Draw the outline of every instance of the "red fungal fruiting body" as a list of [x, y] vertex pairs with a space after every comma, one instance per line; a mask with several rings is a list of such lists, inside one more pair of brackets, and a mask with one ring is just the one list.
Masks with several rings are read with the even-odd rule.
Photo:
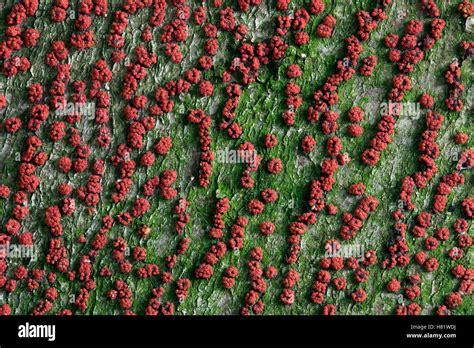
[[462, 132], [458, 132], [457, 134], [456, 132], [454, 139], [457, 144], [465, 144], [469, 138], [467, 134]]
[[426, 93], [424, 93], [420, 96], [419, 101], [421, 106], [426, 109], [430, 109], [432, 108], [434, 104], [434, 100], [432, 96]]
[[277, 158], [272, 158], [274, 159], [269, 160], [267, 164], [267, 169], [270, 173], [275, 174], [277, 174], [281, 172], [283, 168], [283, 165], [281, 159]]
[[348, 112], [348, 117], [350, 122], [359, 122], [363, 120], [364, 114], [361, 108], [357, 107], [352, 107]]
[[265, 270], [265, 275], [268, 279], [272, 279], [276, 277], [277, 273], [276, 267], [270, 266]]
[[338, 211], [338, 208], [332, 204], [329, 204], [326, 206], [328, 214], [331, 215], [336, 215]]
[[375, 67], [377, 63], [377, 58], [374, 56], [367, 56], [363, 61], [363, 63], [360, 69], [361, 74], [365, 76], [371, 76]]
[[343, 276], [333, 279], [334, 288], [335, 286], [336, 290], [344, 290], [346, 287], [346, 280]]
[[400, 50], [396, 49], [390, 49], [389, 52], [388, 57], [389, 61], [393, 62], [397, 62], [400, 61], [402, 54]]
[[474, 14], [474, 5], [473, 3], [468, 1], [469, 0], [464, 0], [458, 4], [458, 8], [459, 12], [463, 15], [464, 18], [467, 18], [473, 14]]
[[392, 292], [397, 292], [400, 288], [401, 287], [400, 283], [397, 279], [393, 278], [387, 283], [386, 287], [387, 291]]
[[1, 184], [0, 185], [0, 197], [6, 199], [10, 195], [10, 191], [11, 192], [9, 187], [5, 185]]
[[384, 42], [387, 47], [390, 48], [394, 48], [397, 46], [399, 39], [399, 37], [395, 34], [388, 34], [385, 38]]
[[356, 124], [352, 124], [348, 126], [348, 132], [350, 136], [355, 137], [361, 137], [363, 134], [364, 130], [360, 125]]
[[199, 83], [199, 93], [203, 96], [211, 96], [213, 92], [214, 88], [210, 81], [206, 80], [204, 80]]
[[264, 235], [270, 235], [274, 233], [275, 229], [275, 225], [271, 222], [267, 222], [269, 221], [265, 222], [262, 222], [259, 226], [260, 233]]
[[457, 307], [462, 304], [462, 298], [459, 292], [454, 292], [445, 297], [445, 302], [448, 308], [453, 308]]
[[311, 151], [312, 153], [313, 148], [316, 144], [316, 142], [312, 136], [308, 135], [307, 135], [302, 139], [301, 143], [301, 147], [302, 151], [306, 154], [309, 154]]
[[287, 68], [287, 72], [286, 73], [288, 78], [297, 78], [303, 75], [299, 65], [297, 64], [292, 64]]
[[271, 148], [275, 147], [278, 143], [278, 140], [276, 136], [272, 134], [266, 134], [264, 137], [264, 146], [267, 148]]
[[170, 137], [163, 137], [159, 139], [157, 143], [155, 143], [154, 148], [157, 154], [162, 156], [166, 154], [172, 146], [172, 142]]
[[264, 209], [264, 205], [261, 201], [254, 199], [253, 199], [248, 202], [247, 207], [249, 211], [252, 215], [257, 215], [262, 213]]
[[265, 203], [270, 203], [275, 202], [278, 198], [278, 193], [274, 189], [266, 188], [268, 189], [264, 189], [261, 193], [261, 196]]
[[359, 196], [364, 194], [366, 189], [364, 184], [362, 183], [357, 183], [350, 186], [348, 192], [352, 195]]
[[58, 167], [62, 172], [66, 173], [70, 171], [72, 167], [72, 162], [70, 158], [64, 156], [58, 159]]
[[359, 288], [352, 292], [351, 296], [354, 302], [358, 303], [363, 302], [364, 302], [367, 296], [365, 290], [360, 288]]
[[222, 280], [222, 286], [227, 289], [228, 289], [234, 286], [235, 284], [235, 279], [228, 277], [223, 277]]

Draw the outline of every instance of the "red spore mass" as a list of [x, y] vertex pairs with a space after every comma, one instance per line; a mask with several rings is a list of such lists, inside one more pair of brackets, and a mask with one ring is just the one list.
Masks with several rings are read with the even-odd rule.
[[471, 315], [474, 274], [471, 261], [474, 202], [472, 191], [474, 156], [470, 113], [473, 77], [470, 73], [474, 44], [465, 33], [474, 13], [472, 0], [439, 3], [431, 0], [365, 1], [282, 0], [193, 1], [179, 0], [52, 0], [45, 5], [36, 0], [14, 0], [1, 5], [0, 34], [0, 246], [13, 245], [37, 251], [36, 260], [0, 255], [0, 315], [106, 315], [259, 314]]

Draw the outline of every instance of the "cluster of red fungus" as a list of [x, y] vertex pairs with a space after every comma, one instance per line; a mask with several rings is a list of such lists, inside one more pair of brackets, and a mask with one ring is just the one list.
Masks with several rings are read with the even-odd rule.
[[359, 124], [363, 119], [364, 118], [364, 114], [363, 110], [359, 107], [357, 106], [353, 106], [355, 107], [350, 108], [348, 112], [348, 118], [351, 123], [348, 127], [348, 133], [353, 137], [358, 137], [362, 136], [364, 131], [363, 127]]
[[445, 101], [446, 106], [451, 110], [458, 111], [462, 109], [463, 105], [461, 98], [462, 98], [462, 94], [464, 89], [464, 85], [460, 81], [460, 77], [461, 73], [459, 63], [451, 63], [448, 69], [445, 74], [445, 79], [448, 86], [449, 94]]
[[217, 241], [217, 242], [213, 244], [205, 255], [204, 260], [195, 270], [195, 277], [199, 279], [207, 279], [211, 278], [214, 272], [213, 266], [226, 254], [227, 250], [226, 244], [220, 240], [224, 237], [223, 233], [224, 223], [222, 216], [229, 210], [230, 206], [229, 200], [226, 198], [222, 198], [217, 202], [214, 217], [213, 227], [211, 229], [209, 233], [210, 237]]
[[[73, 20], [74, 28], [67, 39], [52, 42], [44, 60], [53, 77], [51, 83], [34, 82], [27, 85], [27, 99], [30, 104], [26, 116], [14, 115], [5, 118], [0, 127], [10, 137], [27, 133], [14, 185], [0, 184], [0, 198], [14, 202], [0, 233], [0, 245], [17, 240], [20, 245], [31, 246], [37, 241], [23, 223], [35, 207], [31, 197], [41, 194], [41, 167], [54, 160], [61, 180], [54, 187], [61, 199], [41, 209], [42, 220], [50, 232], [44, 268], [9, 267], [5, 258], [0, 258], [0, 288], [10, 295], [25, 284], [28, 291], [37, 292], [44, 288], [43, 296], [30, 312], [34, 315], [49, 314], [60, 293], [54, 286], [58, 276], [80, 285], [72, 303], [81, 313], [88, 310], [90, 293], [98, 290], [95, 268], [102, 279], [113, 277], [114, 281], [104, 295], [117, 303], [126, 315], [134, 315], [134, 295], [128, 277], [133, 276], [160, 284], [152, 287], [144, 313], [148, 315], [173, 315], [178, 305], [185, 301], [194, 283], [212, 278], [225, 254], [245, 249], [245, 230], [257, 220], [259, 238], [273, 238], [279, 226], [265, 217], [265, 206], [279, 199], [278, 189], [257, 185], [260, 196], [244, 202], [247, 209], [227, 227], [225, 214], [231, 210], [231, 199], [218, 198], [208, 236], [212, 241], [190, 279], [173, 271], [180, 257], [189, 249], [191, 237], [184, 236], [192, 217], [188, 208], [194, 204], [174, 186], [181, 174], [174, 169], [163, 169], [161, 161], [173, 148], [172, 136], [161, 134], [149, 148], [149, 139], [165, 114], [176, 111], [175, 105], [195, 88], [200, 99], [212, 98], [220, 89], [212, 83], [223, 35], [229, 35], [235, 42], [235, 51], [221, 75], [224, 93], [219, 128], [235, 141], [240, 154], [248, 157], [239, 182], [244, 189], [252, 189], [259, 174], [267, 174], [266, 180], [277, 180], [288, 164], [272, 153], [280, 151], [278, 137], [272, 133], [265, 134], [261, 153], [237, 121], [238, 107], [248, 86], [255, 84], [266, 66], [279, 66], [291, 44], [298, 50], [311, 41], [310, 20], [322, 14], [314, 31], [316, 35], [330, 40], [338, 23], [332, 13], [323, 14], [325, 7], [323, 0], [312, 0], [304, 7], [290, 6], [291, 0], [275, 0], [278, 15], [275, 33], [262, 40], [250, 40], [248, 27], [241, 22], [235, 11], [248, 12], [262, 4], [262, 0], [240, 0], [231, 8], [216, 0], [195, 7], [184, 0], [126, 0], [114, 13], [107, 37], [108, 53], [94, 62], [87, 81], [72, 79], [71, 57], [77, 52], [91, 49], [100, 41], [94, 31], [94, 16], [108, 16], [109, 10], [107, 0], [81, 0], [75, 10], [69, 0], [55, 0], [50, 7], [49, 20], [59, 23]], [[338, 207], [328, 202], [328, 193], [335, 187], [337, 170], [351, 161], [349, 155], [343, 152], [343, 140], [339, 135], [338, 91], [344, 82], [354, 77], [357, 65], [362, 76], [371, 76], [377, 67], [377, 56], [370, 55], [361, 60], [364, 44], [380, 22], [387, 19], [386, 8], [392, 1], [383, 0], [370, 13], [362, 10], [356, 14], [357, 32], [346, 37], [344, 56], [337, 60], [335, 69], [312, 94], [312, 104], [304, 111], [310, 124], [320, 123], [325, 140], [325, 156], [319, 166], [319, 176], [310, 182], [306, 211], [299, 214], [288, 226], [286, 265], [262, 267], [264, 248], [257, 246], [250, 249], [247, 264], [251, 289], [246, 292], [241, 315], [264, 313], [267, 282], [282, 273], [279, 301], [288, 307], [296, 302], [300, 275], [295, 266], [305, 245], [304, 236], [326, 210], [328, 217], [338, 214]], [[444, 253], [456, 264], [449, 271], [459, 281], [457, 289], [447, 295], [436, 311], [441, 315], [451, 314], [473, 290], [474, 270], [461, 263], [473, 243], [468, 229], [474, 213], [474, 200], [466, 196], [459, 204], [462, 216], [450, 228], [443, 226], [432, 231], [434, 219], [448, 210], [449, 195], [466, 180], [461, 172], [474, 167], [474, 152], [470, 149], [461, 149], [454, 171], [441, 177], [437, 185], [430, 210], [419, 210], [412, 201], [415, 190], [426, 188], [438, 171], [436, 163], [441, 151], [437, 139], [445, 117], [433, 110], [434, 98], [425, 92], [418, 101], [426, 112], [426, 128], [418, 141], [420, 169], [403, 179], [399, 196], [401, 203], [393, 213], [395, 237], [388, 248], [388, 258], [381, 262], [382, 268], [407, 267], [412, 261], [420, 272], [438, 272], [440, 262], [433, 254], [454, 235], [455, 245]], [[323, 305], [322, 314], [335, 315], [336, 305], [326, 302], [333, 289], [343, 292], [356, 303], [364, 302], [368, 295], [362, 286], [369, 280], [371, 266], [377, 262], [377, 253], [370, 248], [360, 258], [339, 256], [343, 243], [356, 237], [379, 203], [362, 181], [348, 187], [348, 193], [358, 200], [353, 212], [342, 212], [338, 238], [325, 241], [325, 251], [332, 255], [320, 258], [310, 297], [311, 303]], [[404, 36], [390, 34], [385, 37], [389, 61], [397, 64], [398, 73], [393, 78], [389, 97], [391, 106], [378, 122], [375, 133], [361, 156], [363, 164], [374, 166], [381, 160], [381, 154], [391, 142], [405, 93], [413, 87], [409, 75], [440, 38], [446, 24], [433, 0], [419, 0], [420, 8], [431, 20], [427, 33], [423, 37], [423, 22], [418, 19], [407, 22]], [[44, 39], [38, 30], [28, 27], [29, 17], [36, 17], [38, 0], [20, 0], [7, 12], [5, 39], [0, 42], [0, 59], [3, 75], [10, 80], [31, 68], [30, 58], [15, 53], [25, 54]], [[154, 262], [145, 240], [153, 237], [152, 228], [141, 221], [154, 209], [154, 195], [171, 202], [177, 241], [172, 251], [162, 259], [163, 267]], [[182, 65], [192, 22], [200, 27], [205, 39], [203, 45], [204, 54], [178, 78], [159, 84], [150, 96], [140, 86], [157, 66], [159, 57]], [[214, 153], [211, 149], [215, 118], [202, 109], [197, 108], [186, 111], [187, 121], [197, 125], [200, 149], [198, 181], [199, 187], [212, 187]], [[83, 205], [90, 217], [95, 217], [97, 207], [108, 198], [120, 208], [99, 217], [98, 231], [81, 233], [77, 239], [81, 255], [76, 261], [64, 232], [65, 222], [78, 215]], [[302, 64], [292, 63], [286, 69], [284, 124], [291, 128], [304, 105]], [[423, 309], [416, 301], [421, 295], [422, 274], [412, 272], [406, 277], [392, 278], [385, 287], [389, 293], [402, 293], [411, 303], [394, 308], [397, 315], [419, 315]], [[462, 42], [463, 58], [450, 65], [444, 77], [449, 91], [444, 103], [450, 111], [459, 112], [463, 106], [462, 62], [473, 54], [473, 42]], [[120, 114], [125, 125], [125, 141], [114, 144], [115, 120], [111, 122], [114, 96], [109, 89], [118, 68], [125, 69], [120, 86], [120, 97], [125, 102]], [[151, 14], [139, 37], [140, 43], [130, 49], [124, 39], [132, 15], [148, 8]], [[72, 102], [75, 108], [88, 103], [94, 104], [93, 125], [96, 144], [89, 143], [81, 124], [85, 115], [79, 111], [65, 111]], [[351, 137], [362, 137], [364, 112], [354, 105], [348, 112], [348, 132]], [[239, 269], [228, 265], [221, 279], [222, 288], [229, 289], [236, 285]], [[317, 144], [315, 138], [307, 133], [301, 138], [300, 147], [304, 155], [312, 154]], [[67, 145], [60, 157], [49, 155], [45, 144]], [[465, 19], [473, 14], [473, 5], [465, 0], [457, 6]], [[409, 252], [407, 230], [423, 250]], [[122, 232], [135, 227], [139, 242], [129, 241]], [[468, 142], [468, 135], [459, 131], [454, 138], [459, 147]], [[138, 174], [147, 173], [160, 165], [160, 174], [138, 180]], [[98, 267], [106, 251], [115, 264]], [[0, 112], [12, 102], [0, 93]], [[13, 310], [5, 303], [0, 305], [0, 315], [9, 315]], [[151, 44], [156, 36], [162, 45], [160, 55]], [[207, 13], [210, 7], [218, 9], [217, 23]], [[71, 315], [73, 310], [66, 308], [58, 311], [57, 315]], [[409, 225], [410, 211], [416, 211], [413, 227]], [[105, 175], [112, 176], [112, 184], [105, 187]], [[351, 279], [341, 274], [342, 270], [352, 272]], [[142, 190], [134, 194], [138, 181]], [[167, 299], [169, 287], [174, 299]], [[258, 171], [262, 160], [266, 169]], [[119, 232], [111, 238], [111, 229]], [[48, 136], [40, 139], [43, 129]], [[352, 278], [356, 287], [350, 289]]]
[[5, 33], [6, 39], [0, 42], [0, 62], [2, 62], [2, 71], [3, 75], [10, 78], [15, 76], [20, 72], [25, 72], [29, 70], [31, 66], [29, 59], [27, 57], [19, 55], [13, 55], [15, 51], [19, 51], [24, 47], [28, 49], [36, 46], [38, 39], [41, 35], [39, 31], [28, 26], [28, 17], [34, 17], [37, 11], [39, 4], [38, 0], [24, 0], [13, 5], [6, 15], [6, 28]]
[[260, 247], [256, 247], [250, 250], [250, 259], [247, 263], [248, 269], [248, 274], [251, 281], [251, 285], [252, 289], [248, 291], [245, 295], [245, 304], [241, 311], [241, 315], [248, 315], [251, 313], [255, 314], [259, 314], [263, 312], [265, 308], [262, 298], [267, 288], [267, 283], [263, 276], [265, 276], [264, 271], [261, 266], [263, 255], [263, 251]]
[[[421, 22], [417, 20], [413, 20], [408, 23], [406, 27], [406, 34], [400, 39], [396, 34], [389, 34], [385, 39], [385, 45], [390, 48], [389, 55], [389, 60], [397, 63], [398, 68], [401, 73], [393, 77], [392, 82], [392, 88], [389, 94], [389, 98], [390, 102], [388, 110], [388, 114], [383, 115], [378, 125], [378, 131], [373, 138], [369, 147], [362, 154], [362, 160], [366, 165], [373, 166], [377, 164], [380, 160], [381, 151], [384, 151], [391, 142], [395, 123], [398, 118], [402, 116], [408, 116], [401, 103], [404, 97], [406, 91], [411, 89], [412, 85], [408, 75], [413, 71], [414, 66], [422, 60], [425, 52], [433, 47], [436, 41], [440, 39], [445, 23], [444, 19], [434, 18], [430, 24], [430, 31], [422, 38], [418, 38], [419, 34], [423, 31], [423, 26]], [[433, 1], [422, 1], [422, 6], [425, 12], [428, 11], [431, 18], [439, 16], [439, 11]], [[396, 49], [397, 45], [400, 49]]]

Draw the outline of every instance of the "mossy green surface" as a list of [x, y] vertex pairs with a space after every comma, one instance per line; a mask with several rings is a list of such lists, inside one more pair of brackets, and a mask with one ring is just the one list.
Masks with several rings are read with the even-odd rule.
[[[320, 314], [322, 307], [311, 303], [309, 296], [319, 261], [324, 254], [323, 242], [338, 235], [341, 212], [353, 210], [359, 200], [347, 195], [348, 186], [361, 180], [367, 187], [367, 193], [378, 198], [380, 204], [350, 244], [361, 244], [367, 249], [375, 249], [379, 260], [387, 255], [386, 247], [393, 236], [390, 214], [396, 207], [402, 178], [418, 169], [418, 139], [425, 127], [424, 110], [418, 118], [401, 118], [397, 124], [393, 139], [376, 167], [367, 167], [360, 162], [360, 155], [366, 147], [380, 117], [380, 103], [387, 102], [392, 77], [398, 70], [388, 61], [383, 39], [390, 32], [403, 36], [405, 23], [416, 18], [429, 23], [413, 0], [394, 1], [387, 9], [388, 20], [381, 23], [364, 45], [362, 56], [377, 55], [378, 63], [371, 78], [357, 74], [339, 88], [339, 103], [333, 108], [340, 113], [338, 136], [342, 137], [344, 151], [354, 159], [337, 172], [335, 186], [325, 200], [339, 207], [336, 217], [321, 213], [302, 239], [302, 250], [296, 267], [301, 276], [296, 289], [296, 299], [293, 306], [284, 306], [279, 299], [283, 276], [288, 267], [284, 262], [288, 246], [286, 241], [288, 224], [305, 211], [310, 181], [319, 175], [319, 164], [324, 157], [326, 139], [319, 125], [307, 123], [306, 111], [312, 100], [312, 94], [334, 70], [336, 62], [344, 53], [344, 38], [357, 31], [355, 15], [359, 9], [371, 10], [376, 2], [325, 1], [326, 8], [323, 14], [311, 18], [307, 28], [311, 38], [307, 46], [297, 47], [286, 37], [290, 45], [282, 61], [262, 68], [257, 82], [245, 88], [237, 112], [237, 119], [243, 130], [243, 139], [253, 142], [264, 159], [279, 157], [285, 163], [281, 175], [268, 175], [263, 164], [253, 176], [256, 185], [248, 191], [240, 187], [240, 175], [245, 166], [214, 163], [211, 184], [205, 189], [197, 185], [199, 150], [197, 127], [186, 120], [187, 112], [193, 108], [202, 108], [215, 119], [211, 132], [213, 150], [236, 147], [243, 140], [234, 141], [218, 129], [224, 97], [220, 76], [234, 55], [237, 45], [229, 34], [219, 33], [221, 45], [213, 70], [204, 73], [203, 77], [216, 83], [213, 97], [201, 98], [194, 87], [188, 95], [175, 99], [174, 112], [164, 115], [148, 135], [142, 152], [151, 148], [160, 135], [173, 137], [173, 147], [166, 157], [158, 159], [151, 168], [138, 168], [134, 176], [134, 187], [124, 202], [115, 205], [110, 198], [113, 183], [118, 176], [115, 168], [108, 162], [103, 182], [104, 193], [95, 215], [89, 216], [81, 203], [72, 217], [63, 217], [64, 239], [71, 262], [75, 266], [88, 247], [77, 242], [78, 236], [83, 232], [90, 240], [98, 230], [100, 216], [121, 211], [131, 205], [144, 182], [169, 167], [177, 171], [179, 195], [188, 197], [191, 220], [184, 233], [190, 238], [190, 250], [178, 260], [173, 272], [174, 277], [190, 277], [193, 281], [188, 298], [176, 307], [176, 314], [238, 314], [250, 285], [246, 265], [249, 250], [257, 245], [264, 249], [263, 266], [274, 265], [280, 271], [276, 278], [268, 282], [268, 288], [263, 298], [266, 314]], [[473, 145], [473, 59], [465, 61], [462, 70], [464, 108], [459, 112], [449, 112], [443, 104], [448, 91], [443, 76], [450, 63], [460, 55], [459, 44], [462, 40], [473, 40], [473, 35], [465, 30], [465, 21], [456, 10], [457, 2], [438, 1], [441, 16], [447, 23], [442, 37], [410, 74], [413, 89], [406, 93], [404, 102], [416, 102], [421, 93], [428, 92], [436, 99], [435, 109], [446, 117], [437, 139], [442, 154], [436, 161], [439, 170], [425, 189], [417, 189], [414, 195], [415, 210], [409, 214], [408, 225], [412, 227], [416, 213], [431, 209], [433, 192], [441, 177], [455, 169], [454, 155]], [[391, 277], [402, 279], [415, 271], [422, 275], [421, 296], [415, 301], [423, 307], [423, 314], [434, 314], [446, 295], [458, 288], [458, 281], [449, 272], [454, 264], [445, 253], [456, 244], [452, 237], [432, 253], [441, 262], [438, 270], [429, 274], [412, 264], [404, 269], [382, 270], [378, 264], [370, 267], [370, 280], [361, 286], [369, 293], [365, 303], [355, 305], [349, 295], [357, 286], [350, 272], [343, 270], [337, 272], [348, 277], [348, 288], [342, 292], [331, 291], [324, 302], [337, 304], [337, 314], [393, 314], [397, 304], [410, 302], [383, 290]], [[266, 206], [263, 215], [251, 218], [246, 230], [245, 246], [241, 251], [227, 253], [215, 267], [214, 277], [210, 281], [194, 280], [193, 272], [212, 242], [208, 235], [216, 199], [225, 196], [231, 200], [231, 208], [224, 218], [229, 227], [239, 214], [246, 214], [245, 203], [267, 187], [277, 188], [280, 197], [277, 202]], [[0, 77], [0, 91], [8, 97], [9, 105], [0, 112], [0, 120], [13, 116], [27, 118], [26, 86], [37, 81], [48, 87], [54, 76], [54, 71], [43, 63], [52, 41], [68, 39], [73, 29], [72, 17], [59, 25], [48, 18], [52, 0], [41, 1], [36, 18], [28, 20], [29, 25], [41, 31], [41, 37], [35, 47], [24, 52], [32, 61], [32, 70], [10, 79]], [[46, 140], [48, 126], [37, 133], [45, 140], [43, 149], [49, 156], [48, 163], [37, 172], [42, 181], [40, 187], [31, 197], [30, 210], [22, 231], [30, 230], [34, 235], [35, 245], [42, 250], [37, 262], [23, 263], [30, 268], [43, 266], [51, 233], [43, 222], [45, 208], [60, 201], [57, 191], [58, 183], [69, 182], [76, 187], [86, 182], [88, 173], [63, 175], [55, 169], [56, 158], [73, 153], [71, 147]], [[144, 217], [126, 227], [116, 224], [109, 233], [109, 239], [123, 235], [130, 247], [147, 245], [147, 261], [157, 263], [164, 270], [163, 257], [173, 252], [179, 239], [175, 232], [173, 210], [177, 200], [165, 201], [157, 196], [150, 200], [151, 209]], [[111, 259], [112, 246], [109, 242], [94, 266], [97, 288], [90, 293], [89, 306], [84, 314], [118, 314], [122, 312], [116, 303], [107, 300], [105, 293], [117, 278], [125, 279], [133, 290], [134, 312], [143, 313], [152, 289], [160, 283], [157, 279], [139, 280], [134, 272], [124, 277]], [[92, 158], [104, 158], [125, 140], [126, 126], [123, 116], [124, 102], [120, 96], [125, 63], [133, 58], [133, 48], [142, 42], [139, 37], [150, 15], [149, 9], [130, 16], [130, 24], [125, 33], [126, 61], [112, 66], [114, 77], [109, 87], [112, 95], [111, 126], [113, 137], [110, 149], [102, 150], [94, 144]], [[164, 55], [158, 29], [154, 30], [154, 41], [145, 45], [158, 55], [158, 64], [149, 69], [146, 79], [140, 82], [137, 94], [144, 94], [152, 98], [157, 87], [181, 76], [202, 54], [203, 33], [199, 27], [191, 24], [188, 39], [182, 46], [184, 59], [181, 65], [173, 64]], [[109, 14], [106, 18], [93, 17], [96, 46], [83, 52], [71, 51], [72, 79], [88, 81], [91, 66], [99, 57], [110, 58], [111, 50], [105, 42], [113, 11], [120, 7], [120, 1], [109, 1]], [[277, 12], [274, 0], [264, 0], [259, 7], [236, 17], [250, 27], [249, 40], [254, 43], [273, 35]], [[17, 165], [16, 154], [22, 151], [27, 132], [23, 129], [14, 135], [0, 134], [0, 181], [15, 188]], [[299, 63], [304, 74], [295, 81], [302, 87], [303, 105], [298, 111], [295, 125], [290, 128], [283, 124], [285, 69], [292, 63]], [[448, 206], [454, 205], [456, 209], [435, 216], [429, 234], [442, 225], [450, 227], [461, 214], [460, 202], [473, 193], [473, 171], [464, 171], [465, 184], [455, 189], [449, 197]], [[27, 314], [37, 305], [46, 285], [31, 293], [22, 282], [14, 294], [8, 296], [0, 289], [14, 314]], [[56, 286], [61, 293], [50, 314], [64, 308], [76, 309], [71, 300], [80, 288], [79, 282], [69, 282], [60, 275]], [[356, 104], [365, 110], [363, 138], [350, 138], [347, 134], [347, 110]], [[314, 35], [316, 26], [327, 13], [332, 13], [338, 22], [332, 38], [322, 39]], [[236, 265], [240, 271], [235, 288], [226, 291], [221, 285], [221, 276], [227, 265]], [[83, 142], [93, 144], [98, 126], [90, 119], [82, 119], [79, 126]], [[318, 141], [315, 150], [307, 157], [299, 149], [300, 140], [308, 133]], [[271, 220], [278, 227], [273, 235], [265, 237], [258, 233], [258, 223]], [[454, 314], [474, 314], [472, 296], [466, 296], [462, 305], [454, 310]], [[267, 132], [277, 135], [280, 145], [270, 150], [264, 149], [262, 138]], [[147, 240], [139, 240], [135, 229], [142, 223], [148, 224], [153, 231]], [[458, 130], [471, 134], [469, 142], [461, 147], [451, 140]], [[11, 201], [0, 201], [0, 222], [4, 224], [13, 205]], [[0, 35], [4, 34], [6, 12], [15, 1], [6, 0], [0, 14]], [[112, 278], [99, 278], [98, 273], [102, 266], [110, 266], [114, 272]], [[164, 299], [177, 303], [173, 287], [168, 287]], [[465, 266], [473, 267], [472, 251], [460, 261]], [[410, 236], [409, 243], [412, 250], [424, 248]], [[308, 1], [293, 0], [290, 8], [297, 8]], [[212, 9], [209, 14], [213, 22], [218, 21], [218, 13]], [[9, 260], [10, 272], [19, 260]], [[76, 7], [78, 0], [69, 2]], [[52, 114], [47, 123], [55, 120]]]

